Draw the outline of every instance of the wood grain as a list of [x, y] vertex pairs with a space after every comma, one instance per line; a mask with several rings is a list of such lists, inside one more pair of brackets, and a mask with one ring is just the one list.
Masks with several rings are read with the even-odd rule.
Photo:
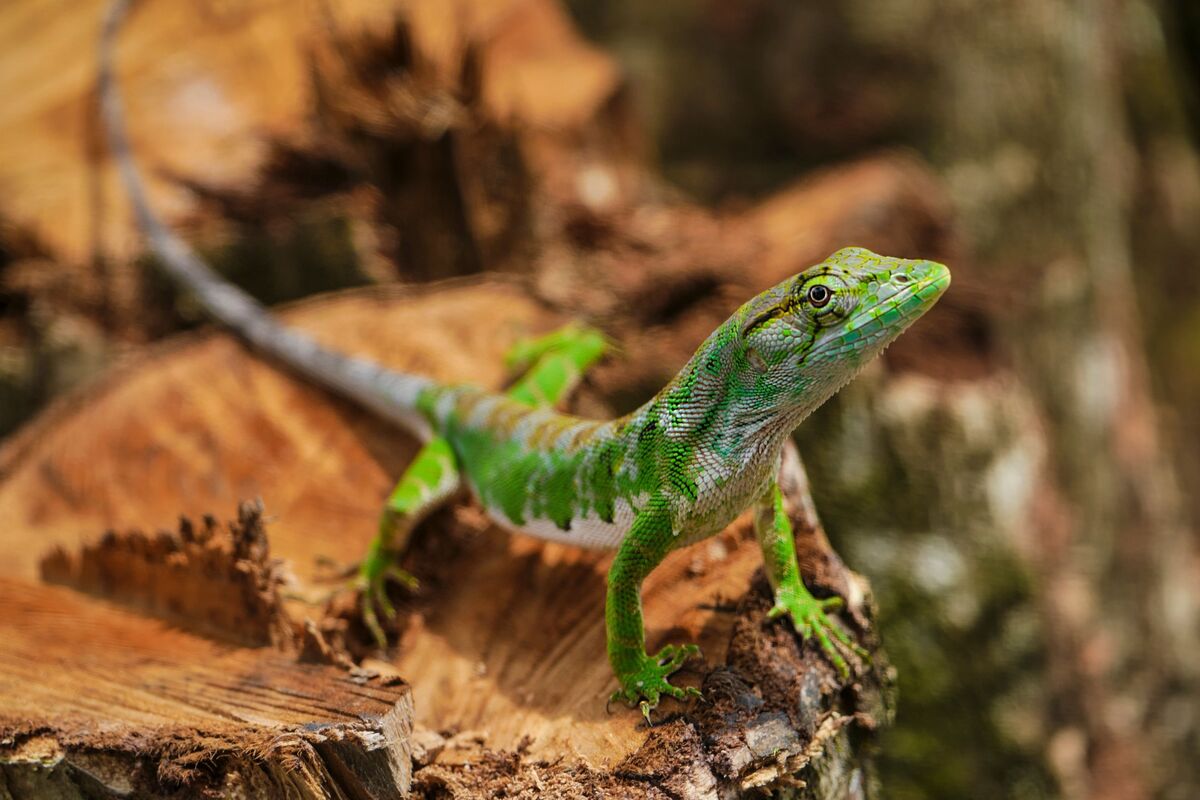
[[0, 762], [9, 767], [35, 759], [51, 765], [63, 763], [88, 773], [113, 791], [172, 791], [208, 785], [217, 772], [227, 781], [269, 785], [315, 798], [341, 791], [380, 797], [397, 797], [411, 782], [412, 697], [405, 682], [355, 676], [335, 667], [303, 664], [271, 650], [229, 647], [66, 590], [0, 577]]
[[[621, 77], [613, 59], [581, 38], [563, 8], [552, 0], [421, 0], [342, 0], [296, 3], [260, 0], [183, 3], [148, 0], [137, 3], [122, 34], [116, 69], [125, 96], [133, 145], [144, 165], [154, 206], [175, 224], [198, 213], [201, 200], [185, 183], [216, 187], [239, 186], [259, 173], [280, 139], [302, 141], [321, 136], [309, 127], [319, 88], [313, 78], [314, 68], [337, 68], [323, 57], [344, 58], [346, 49], [403, 27], [413, 54], [415, 78], [424, 90], [457, 92], [468, 49], [481, 65], [480, 109], [484, 117], [501, 125], [538, 131], [574, 130], [588, 123], [616, 91]], [[0, 75], [0, 138], [5, 148], [0, 164], [0, 218], [29, 231], [49, 254], [89, 280], [104, 280], [93, 273], [99, 252], [120, 263], [136, 257], [142, 246], [95, 116], [95, 50], [106, 0], [79, 0], [68, 14], [42, 0], [9, 0], [0, 16], [0, 48], [5, 60]], [[334, 103], [361, 100], [344, 83]], [[363, 113], [379, 117], [382, 104], [377, 96]]]

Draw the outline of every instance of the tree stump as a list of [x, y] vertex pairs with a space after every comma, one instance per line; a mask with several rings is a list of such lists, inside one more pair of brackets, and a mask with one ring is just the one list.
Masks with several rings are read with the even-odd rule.
[[[0, 452], [0, 515], [5, 519], [6, 603], [21, 601], [3, 632], [4, 764], [11, 781], [64, 780], [81, 793], [88, 755], [100, 752], [117, 764], [143, 763], [138, 790], [165, 795], [180, 785], [229, 792], [252, 772], [275, 776], [290, 764], [311, 762], [303, 787], [353, 786], [373, 797], [408, 789], [408, 774], [393, 765], [413, 751], [413, 787], [471, 798], [549, 785], [564, 794], [589, 788], [635, 796], [711, 794], [808, 781], [814, 796], [838, 796], [866, 780], [860, 735], [887, 719], [882, 697], [887, 672], [879, 665], [844, 685], [811, 642], [802, 646], [788, 626], [765, 621], [770, 596], [758, 570], [761, 558], [744, 522], [706, 543], [672, 554], [645, 585], [649, 643], [696, 639], [707, 656], [683, 677], [704, 687], [708, 702], [690, 707], [666, 703], [651, 729], [631, 710], [605, 708], [614, 684], [604, 655], [603, 588], [608, 556], [506, 533], [488, 525], [475, 507], [459, 505], [425, 524], [407, 566], [423, 580], [422, 591], [402, 600], [400, 644], [385, 658], [368, 658], [348, 672], [297, 664], [300, 655], [348, 668], [367, 640], [352, 610], [279, 602], [268, 611], [237, 611], [250, 597], [278, 594], [287, 571], [293, 588], [312, 589], [320, 560], [346, 564], [361, 555], [373, 532], [375, 513], [414, 443], [322, 391], [303, 385], [215, 332], [161, 347], [47, 414]], [[545, 331], [560, 318], [509, 281], [480, 281], [433, 290], [356, 292], [292, 309], [287, 318], [329, 344], [445, 378], [499, 385], [503, 350], [520, 336]], [[284, 569], [247, 544], [224, 560], [189, 555], [189, 540], [211, 541], [188, 526], [182, 541], [100, 531], [162, 527], [180, 512], [194, 516], [257, 495], [272, 515], [264, 538]], [[329, 729], [347, 763], [376, 763], [368, 775], [392, 774], [395, 786], [354, 782], [322, 753], [323, 742], [281, 749], [274, 744], [292, 732]], [[167, 619], [180, 631], [33, 581], [39, 557], [43, 576]], [[194, 705], [226, 727], [203, 728], [191, 717], [153, 704], [160, 695]], [[106, 692], [82, 702], [65, 689], [101, 669]], [[239, 590], [220, 574], [252, 570], [273, 574]], [[28, 767], [31, 752], [44, 752], [64, 769], [47, 773]], [[354, 703], [356, 674], [375, 709], [370, 715]], [[249, 711], [232, 702], [251, 692], [240, 683], [259, 686]], [[205, 770], [184, 771], [179, 758], [204, 760]], [[178, 571], [169, 581], [146, 579], [147, 571]], [[279, 614], [289, 638], [261, 619]], [[221, 735], [221, 747], [204, 750], [197, 743]], [[203, 573], [193, 587], [187, 568]]]

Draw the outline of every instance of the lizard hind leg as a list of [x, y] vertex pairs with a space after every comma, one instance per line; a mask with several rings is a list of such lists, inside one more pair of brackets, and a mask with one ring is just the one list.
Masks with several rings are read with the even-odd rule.
[[[394, 618], [395, 610], [387, 593], [388, 582], [399, 583], [411, 589], [417, 586], [416, 578], [396, 565], [396, 561], [405, 551], [414, 529], [431, 511], [458, 492], [463, 482], [452, 447], [444, 437], [436, 437], [423, 447], [389, 496], [381, 513], [378, 532], [360, 565], [355, 584], [360, 591], [363, 622], [380, 648], [385, 648], [388, 641], [379, 617]], [[506, 359], [510, 369], [524, 372], [506, 393], [511, 397], [530, 406], [555, 405], [575, 387], [587, 368], [604, 354], [608, 341], [596, 330], [576, 324], [571, 324], [544, 336], [522, 341], [512, 348]]]
[[387, 594], [388, 582], [397, 582], [412, 590], [418, 587], [416, 578], [398, 566], [396, 560], [406, 549], [414, 528], [431, 512], [460, 490], [462, 482], [455, 455], [445, 438], [435, 437], [423, 447], [407, 468], [386, 502], [380, 518], [378, 531], [360, 565], [355, 583], [360, 591], [363, 621], [380, 648], [386, 647], [387, 639], [379, 619], [380, 612], [388, 619], [395, 617], [395, 610]]

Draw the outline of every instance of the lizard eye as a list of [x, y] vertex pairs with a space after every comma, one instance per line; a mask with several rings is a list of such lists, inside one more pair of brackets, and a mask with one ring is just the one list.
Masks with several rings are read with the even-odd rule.
[[821, 308], [828, 304], [832, 297], [832, 291], [827, 287], [821, 284], [815, 284], [807, 290], [807, 298], [810, 304], [815, 308]]

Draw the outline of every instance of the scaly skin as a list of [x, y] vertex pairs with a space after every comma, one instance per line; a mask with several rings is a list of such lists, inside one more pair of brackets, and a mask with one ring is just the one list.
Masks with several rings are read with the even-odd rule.
[[129, 147], [112, 70], [112, 46], [128, 0], [115, 0], [106, 18], [101, 50], [100, 98], [108, 135], [135, 212], [164, 271], [215, 317], [266, 356], [406, 427], [430, 443], [390, 498], [376, 542], [364, 563], [365, 608], [389, 608], [381, 583], [392, 568], [389, 554], [431, 504], [451, 496], [462, 478], [496, 520], [539, 537], [619, 550], [608, 575], [606, 614], [608, 656], [620, 686], [613, 697], [639, 705], [646, 716], [664, 695], [684, 698], [689, 692], [670, 684], [667, 678], [697, 651], [694, 645], [668, 646], [653, 656], [646, 652], [640, 600], [640, 584], [668, 552], [716, 533], [746, 507], [756, 507], [756, 528], [777, 602], [771, 615], [789, 615], [801, 636], [814, 637], [843, 675], [850, 669], [841, 651], [866, 656], [827, 615], [840, 601], [814, 599], [802, 583], [777, 484], [783, 450], [796, 426], [937, 301], [951, 281], [947, 268], [931, 261], [894, 259], [852, 247], [752, 298], [710, 335], [676, 377], [635, 413], [607, 422], [583, 420], [554, 412], [550, 407], [599, 353], [587, 345], [596, 335], [583, 329], [558, 333], [517, 350], [515, 358], [531, 370], [508, 397], [468, 387], [448, 386], [327, 349], [278, 321], [257, 302], [219, 277], [152, 212]]

